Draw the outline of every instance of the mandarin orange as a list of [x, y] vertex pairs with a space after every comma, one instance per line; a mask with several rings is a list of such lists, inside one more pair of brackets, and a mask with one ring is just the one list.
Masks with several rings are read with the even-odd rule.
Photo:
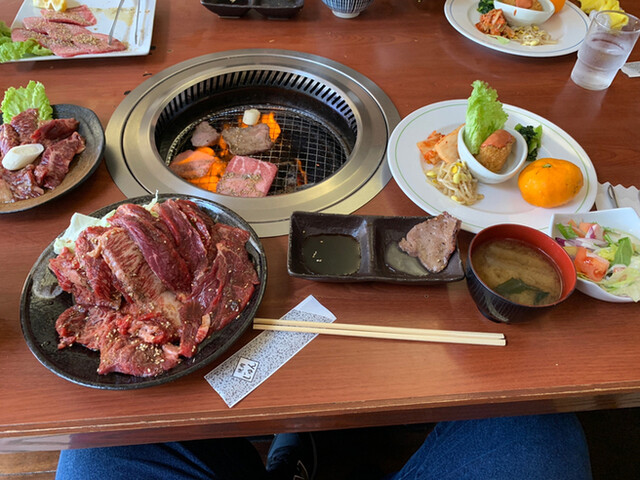
[[563, 7], [566, 1], [567, 0], [550, 0], [553, 5], [554, 5], [555, 9], [555, 10], [554, 14], [559, 12]]
[[549, 158], [542, 158], [534, 161], [521, 171], [518, 178], [518, 186], [524, 200], [535, 206], [546, 208], [553, 208], [567, 203], [576, 196], [582, 187], [584, 182], [582, 171], [574, 164], [566, 160]]

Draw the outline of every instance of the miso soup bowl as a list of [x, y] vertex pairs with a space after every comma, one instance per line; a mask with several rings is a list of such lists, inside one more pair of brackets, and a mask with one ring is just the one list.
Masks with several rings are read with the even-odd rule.
[[[554, 239], [538, 230], [526, 226], [514, 224], [499, 224], [481, 230], [472, 240], [469, 246], [465, 272], [468, 289], [479, 311], [487, 318], [495, 322], [514, 323], [530, 320], [539, 315], [548, 311], [568, 298], [573, 292], [576, 286], [576, 273], [572, 260], [566, 252]], [[540, 305], [528, 305], [516, 303], [498, 294], [489, 288], [480, 278], [474, 267], [472, 259], [473, 254], [479, 246], [486, 242], [510, 238], [522, 242], [544, 253], [555, 266], [562, 279], [562, 292], [560, 298], [552, 303]]]

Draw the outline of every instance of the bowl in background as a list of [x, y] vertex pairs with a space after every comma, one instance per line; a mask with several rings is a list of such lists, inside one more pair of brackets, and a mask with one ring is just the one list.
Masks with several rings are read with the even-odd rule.
[[331, 9], [334, 15], [340, 18], [348, 19], [356, 17], [373, 3], [373, 0], [322, 0], [325, 5]]
[[503, 167], [499, 173], [495, 173], [483, 166], [475, 157], [471, 152], [464, 141], [464, 126], [458, 131], [458, 143], [457, 145], [459, 158], [464, 161], [474, 177], [481, 183], [494, 184], [505, 182], [517, 174], [525, 162], [527, 157], [528, 149], [526, 141], [520, 133], [512, 129], [503, 128], [515, 138], [515, 143], [509, 156]]
[[[628, 233], [636, 238], [640, 239], [640, 218], [633, 208], [627, 207], [621, 208], [580, 213], [557, 213], [553, 214], [550, 221], [549, 230], [551, 236], [555, 239], [556, 237], [563, 238], [557, 228], [557, 224], [565, 224], [572, 219], [577, 222], [582, 221], [592, 223], [597, 223], [604, 227], [613, 228]], [[585, 294], [599, 300], [615, 303], [631, 303], [634, 301], [630, 297], [614, 295], [605, 290], [592, 281], [578, 277], [577, 282], [576, 289]]]
[[[487, 318], [495, 322], [510, 323], [516, 323], [530, 320], [556, 306], [568, 298], [574, 290], [576, 285], [576, 272], [571, 258], [563, 248], [551, 237], [533, 228], [516, 224], [499, 224], [482, 229], [472, 240], [469, 246], [465, 274], [469, 291], [479, 311]], [[552, 303], [537, 305], [527, 305], [514, 302], [498, 294], [488, 287], [480, 278], [474, 266], [472, 259], [473, 254], [479, 246], [489, 241], [510, 239], [522, 242], [544, 253], [555, 266], [562, 279], [562, 291], [559, 299]]]
[[555, 11], [555, 5], [549, 0], [538, 0], [542, 6], [543, 10], [541, 11], [517, 7], [508, 3], [504, 3], [498, 0], [494, 0], [494, 8], [502, 10], [509, 26], [514, 27], [533, 25], [540, 25], [547, 21], [552, 16]]

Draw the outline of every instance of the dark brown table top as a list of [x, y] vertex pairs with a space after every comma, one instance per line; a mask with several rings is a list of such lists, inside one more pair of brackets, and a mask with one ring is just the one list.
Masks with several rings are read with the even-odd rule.
[[[329, 284], [291, 278], [286, 271], [287, 237], [264, 238], [269, 265], [267, 290], [257, 315], [279, 318], [311, 293], [343, 322], [496, 332], [505, 332], [509, 346], [502, 348], [329, 337], [317, 338], [237, 406], [229, 409], [203, 378], [216, 363], [169, 384], [133, 391], [105, 391], [78, 386], [47, 371], [30, 352], [21, 333], [19, 314], [21, 288], [27, 274], [43, 249], [65, 228], [73, 211], [88, 213], [124, 198], [103, 163], [92, 177], [72, 193], [46, 205], [25, 212], [0, 216], [0, 406], [0, 451], [54, 449], [221, 436], [255, 435], [285, 431], [319, 430], [504, 415], [640, 406], [640, 327], [637, 304], [606, 304], [576, 292], [570, 299], [535, 322], [507, 327], [489, 322], [476, 310], [463, 281], [434, 287], [381, 284]], [[44, 83], [52, 103], [80, 104], [96, 112], [104, 127], [125, 95], [149, 77], [176, 63], [207, 53], [246, 48], [290, 49], [323, 56], [359, 71], [383, 89], [403, 117], [419, 107], [438, 101], [468, 97], [472, 80], [484, 79], [499, 91], [501, 100], [541, 115], [567, 131], [588, 152], [600, 180], [628, 186], [640, 184], [638, 141], [640, 126], [637, 97], [639, 80], [619, 73], [609, 90], [594, 93], [575, 86], [569, 78], [576, 54], [549, 58], [532, 58], [503, 54], [473, 43], [456, 32], [445, 19], [442, 0], [376, 0], [364, 14], [353, 20], [339, 20], [318, 0], [308, 0], [297, 18], [274, 22], [253, 14], [239, 20], [221, 19], [196, 2], [158, 1], [150, 55], [139, 57], [0, 64], [0, 87], [23, 85], [32, 79]], [[393, 182], [356, 213], [376, 215], [424, 215]], [[5, 0], [0, 8], [0, 19], [10, 24], [22, 1]], [[462, 232], [460, 242], [464, 250], [472, 235]], [[237, 344], [238, 348], [256, 334], [249, 331]], [[630, 60], [640, 60], [640, 48], [635, 48]]]

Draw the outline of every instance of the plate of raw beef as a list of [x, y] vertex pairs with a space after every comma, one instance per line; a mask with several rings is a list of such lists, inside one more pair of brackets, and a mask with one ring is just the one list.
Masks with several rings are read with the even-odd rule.
[[28, 346], [39, 361], [52, 372], [74, 383], [95, 388], [119, 390], [147, 387], [172, 381], [203, 367], [221, 355], [250, 327], [266, 287], [266, 258], [259, 238], [246, 221], [227, 208], [209, 200], [177, 194], [160, 194], [153, 205], [153, 195], [128, 199], [95, 212], [90, 216], [102, 219], [109, 214], [109, 221], [83, 229], [70, 250], [52, 242], [39, 257], [25, 281], [21, 299], [21, 326]]
[[[0, 191], [0, 214], [19, 212], [44, 204], [74, 189], [95, 172], [102, 158], [105, 147], [104, 130], [96, 114], [91, 110], [80, 106], [68, 104], [53, 105], [53, 119], [33, 133], [39, 137], [37, 142], [47, 146], [42, 156], [47, 155], [48, 163], [37, 159], [34, 164], [14, 172], [5, 171], [0, 168], [0, 189], [6, 190], [7, 198]], [[67, 136], [58, 136], [68, 126], [56, 123], [64, 119], [74, 119], [77, 123], [77, 131]], [[79, 137], [79, 143], [85, 142], [82, 151], [76, 155], [74, 148], [74, 142]], [[0, 142], [5, 140], [3, 135]], [[34, 143], [30, 141], [22, 143]]]
[[114, 21], [114, 14], [120, 2], [119, 0], [85, 0], [81, 2], [70, 2], [66, 12], [56, 12], [34, 7], [32, 0], [25, 0], [11, 26], [13, 41], [23, 41], [31, 37], [43, 46], [51, 49], [55, 54], [46, 56], [34, 56], [17, 60], [17, 62], [55, 60], [74, 58], [97, 58], [147, 55], [150, 50], [156, 4], [156, 0], [124, 0], [114, 27], [111, 43], [108, 36]]

